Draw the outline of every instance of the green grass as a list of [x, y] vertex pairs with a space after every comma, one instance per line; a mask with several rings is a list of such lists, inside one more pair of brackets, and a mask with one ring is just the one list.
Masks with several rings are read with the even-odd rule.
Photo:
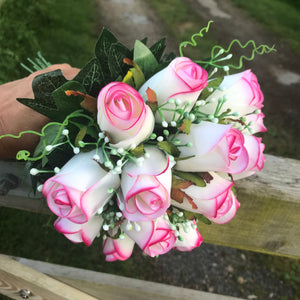
[[95, 14], [92, 2], [88, 0], [66, 0], [62, 1], [58, 0], [33, 1], [29, 0], [16, 1], [12, 0], [6, 0], [1, 4], [0, 11], [0, 84], [9, 81], [28, 75], [28, 72], [23, 69], [20, 65], [21, 62], [26, 63], [27, 57], [35, 59], [37, 51], [41, 51], [44, 57], [53, 64], [66, 62], [75, 67], [81, 67], [92, 55], [93, 47], [96, 37], [93, 28], [95, 28]]
[[300, 28], [300, 2], [295, 0], [288, 0], [284, 1], [280, 0], [254, 0], [250, 1], [238, 0], [231, 0], [235, 5], [245, 10], [249, 14], [270, 30], [272, 31], [288, 43], [291, 48], [296, 52], [296, 54], [300, 55], [300, 40], [299, 36]]

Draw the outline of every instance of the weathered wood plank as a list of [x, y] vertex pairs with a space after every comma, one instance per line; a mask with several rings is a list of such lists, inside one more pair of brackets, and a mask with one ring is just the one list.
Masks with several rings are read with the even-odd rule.
[[92, 300], [103, 299], [101, 298], [96, 298], [88, 294], [68, 285], [50, 277], [24, 265], [8, 257], [9, 256], [0, 255], [0, 293], [14, 299], [23, 299], [20, 295], [21, 290], [28, 290], [31, 292], [30, 299], [37, 300], [37, 299], [41, 300], [45, 299], [50, 300], [56, 300], [60, 299], [65, 300]]
[[46, 274], [81, 290], [87, 292], [91, 295], [97, 297], [101, 296], [101, 299], [106, 300], [114, 299], [115, 300], [130, 300], [134, 299], [145, 300], [151, 300], [155, 299], [166, 300], [172, 300], [185, 299], [194, 300], [198, 299], [205, 300], [241, 300], [243, 299], [220, 295], [168, 285], [119, 276], [115, 275], [92, 271], [70, 267], [21, 258], [15, 258], [20, 262], [42, 273]]
[[[263, 171], [248, 178], [236, 181], [237, 193], [241, 205], [235, 218], [230, 222], [224, 225], [201, 225], [201, 232], [206, 242], [267, 253], [293, 257], [299, 257], [300, 239], [300, 161], [268, 155], [266, 155], [266, 162]], [[28, 192], [29, 187], [21, 186], [16, 189], [12, 190], [5, 196], [0, 196], [0, 206], [12, 207], [22, 209], [43, 213], [50, 213], [45, 201], [41, 199], [35, 199], [23, 198]], [[0, 173], [9, 171], [15, 174], [22, 174], [22, 167], [18, 164], [0, 162]]]

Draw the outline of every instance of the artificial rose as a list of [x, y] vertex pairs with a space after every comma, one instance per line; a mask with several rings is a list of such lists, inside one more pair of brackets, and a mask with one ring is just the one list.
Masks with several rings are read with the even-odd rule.
[[[119, 187], [120, 181], [119, 176], [105, 171], [93, 158], [96, 152], [92, 151], [87, 153], [81, 153], [75, 156], [65, 164], [58, 174], [52, 177], [45, 182], [43, 186], [43, 194], [47, 200], [48, 205], [51, 211], [59, 217], [66, 218], [75, 223], [84, 223], [108, 202], [110, 194], [107, 191], [110, 187], [115, 189]], [[103, 162], [102, 157], [99, 162]]]
[[[177, 57], [165, 68], [146, 81], [139, 91], [145, 101], [149, 100], [146, 93], [148, 88], [152, 89], [156, 94], [158, 105], [162, 105], [170, 99], [172, 98], [181, 100], [181, 104], [177, 108], [183, 108], [188, 101], [191, 105], [187, 109], [187, 111], [191, 110], [198, 98], [201, 92], [207, 85], [207, 81], [208, 75], [206, 71], [187, 57]], [[162, 111], [164, 117], [167, 122], [172, 121], [173, 116], [173, 112]], [[175, 104], [167, 104], [163, 107], [171, 110], [175, 108]], [[162, 122], [158, 113], [156, 117], [157, 122]]]
[[219, 224], [224, 224], [228, 222], [235, 216], [236, 212], [240, 205], [240, 204], [235, 196], [231, 190], [227, 195], [227, 196], [224, 202], [220, 208], [219, 208], [216, 216], [214, 217], [210, 217], [209, 219], [213, 222]]
[[266, 132], [267, 130], [263, 122], [263, 118], [266, 116], [261, 112], [258, 114], [251, 114], [246, 116], [246, 123], [252, 122], [252, 125], [250, 125], [251, 130], [251, 134], [254, 134], [260, 132]]
[[264, 166], [265, 158], [263, 153], [265, 146], [261, 141], [263, 139], [250, 135], [246, 135], [244, 136], [245, 140], [245, 148], [246, 148], [249, 155], [249, 162], [246, 169], [241, 173], [237, 174], [234, 174], [233, 178], [235, 179], [239, 179], [244, 178], [250, 176], [255, 173], [262, 170], [263, 166]]
[[103, 254], [106, 255], [106, 261], [114, 261], [119, 260], [123, 261], [127, 259], [131, 256], [135, 242], [131, 239], [125, 234], [125, 238], [123, 239], [119, 238], [117, 239], [113, 239], [109, 237], [105, 238], [103, 245]]
[[[231, 192], [231, 187], [233, 186], [233, 182], [225, 179], [213, 172], [210, 173], [213, 179], [203, 187], [201, 187], [191, 184], [186, 188], [180, 188], [180, 192], [172, 189], [172, 205], [188, 211], [199, 213], [209, 218], [215, 218], [221, 213], [220, 208], [224, 215], [227, 211], [222, 207], [228, 196]], [[181, 197], [178, 199], [176, 198]]]
[[220, 113], [224, 112], [228, 109], [231, 109], [232, 112], [238, 112], [239, 116], [245, 115], [263, 107], [263, 102], [264, 98], [257, 80], [257, 78], [250, 70], [246, 70], [246, 71], [239, 73], [231, 75], [225, 76], [223, 81], [219, 87], [205, 100], [210, 103], [200, 108], [202, 112], [210, 114], [214, 114], [216, 107], [218, 103], [218, 99], [226, 96], [226, 101], [223, 105], [219, 112]]
[[128, 230], [124, 224], [124, 222], [122, 226], [124, 231], [131, 239], [135, 241], [142, 250], [148, 255], [152, 257], [166, 253], [173, 248], [176, 238], [174, 231], [170, 227], [169, 221], [165, 220], [164, 217], [160, 217], [155, 220], [150, 221], [146, 221], [136, 222], [139, 226], [139, 230], [131, 229], [133, 230]]
[[74, 243], [84, 242], [87, 246], [91, 245], [93, 241], [100, 231], [103, 221], [103, 219], [99, 216], [93, 216], [88, 222], [81, 224], [74, 223], [66, 218], [59, 218], [55, 220], [54, 226], [57, 231], [64, 234], [64, 236]]
[[154, 127], [154, 116], [149, 106], [145, 104], [139, 93], [129, 85], [121, 82], [112, 82], [104, 87], [100, 92], [98, 98], [98, 123], [101, 130], [106, 132], [111, 139], [115, 147], [127, 149], [138, 145], [150, 136]]
[[164, 214], [170, 205], [170, 193], [172, 177], [171, 169], [172, 165], [169, 160], [163, 152], [155, 147], [150, 147], [145, 147], [146, 157], [140, 166], [133, 162], [130, 162], [125, 165], [121, 177], [121, 186], [123, 197], [120, 194], [119, 201], [119, 207], [126, 218], [132, 221], [142, 221], [154, 219]]
[[195, 220], [192, 220], [193, 227], [192, 228], [191, 224], [187, 225], [186, 224], [182, 226], [179, 227], [179, 234], [182, 239], [182, 240], [177, 239], [174, 245], [174, 249], [181, 251], [190, 251], [200, 246], [203, 240], [202, 236], [200, 234], [197, 229]]
[[181, 147], [181, 157], [193, 156], [194, 157], [177, 162], [175, 168], [182, 171], [197, 172], [214, 171], [225, 172], [233, 174], [239, 173], [245, 170], [248, 165], [249, 157], [247, 150], [244, 145], [244, 135], [239, 130], [231, 128], [231, 125], [216, 124], [211, 122], [202, 121], [200, 124], [192, 124], [189, 134], [180, 134], [176, 137], [181, 141], [182, 144], [188, 143], [192, 143], [192, 147]]

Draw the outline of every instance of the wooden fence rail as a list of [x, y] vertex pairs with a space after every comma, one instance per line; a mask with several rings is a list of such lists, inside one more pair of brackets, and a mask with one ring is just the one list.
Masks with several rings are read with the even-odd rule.
[[[250, 177], [237, 181], [236, 184], [238, 196], [241, 205], [234, 219], [225, 225], [201, 225], [201, 232], [205, 242], [221, 245], [229, 246], [237, 248], [290, 257], [299, 257], [300, 239], [300, 161], [267, 155], [264, 170]], [[32, 198], [26, 197], [30, 189], [28, 183], [24, 182], [15, 189], [10, 190], [8, 194], [0, 196], [0, 206], [15, 208], [40, 213], [50, 213], [45, 201], [40, 194], [39, 198]], [[23, 165], [19, 163], [5, 162], [0, 162], [0, 175], [12, 173], [21, 179], [23, 172]]]

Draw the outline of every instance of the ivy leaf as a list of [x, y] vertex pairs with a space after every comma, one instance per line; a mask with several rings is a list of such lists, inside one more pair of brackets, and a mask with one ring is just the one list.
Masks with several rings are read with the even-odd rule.
[[155, 57], [148, 47], [140, 41], [136, 40], [134, 47], [134, 54], [133, 59], [138, 66], [140, 67], [144, 74], [146, 79], [150, 77], [155, 71], [158, 65], [158, 63]]
[[55, 108], [50, 107], [46, 104], [47, 105], [44, 105], [37, 100], [36, 99], [18, 98], [17, 97], [17, 101], [29, 107], [39, 113], [45, 116], [46, 116], [52, 120], [56, 120], [55, 119], [57, 113], [57, 109]]
[[168, 153], [175, 157], [178, 157], [180, 154], [180, 152], [176, 146], [172, 143], [168, 141], [157, 142], [158, 147], [164, 150]]
[[184, 172], [176, 170], [173, 170], [173, 174], [179, 177], [189, 181], [193, 183], [197, 186], [201, 187], [205, 187], [206, 185], [206, 183], [204, 179], [196, 173], [188, 172]]
[[54, 100], [51, 93], [62, 85], [67, 82], [67, 81], [63, 75], [61, 70], [56, 70], [47, 73], [41, 74], [37, 76], [33, 79], [32, 87], [35, 99], [18, 98], [17, 100], [21, 103], [46, 116], [53, 120], [54, 120], [57, 112], [57, 108]]
[[116, 80], [121, 74], [122, 79], [126, 74], [128, 72], [129, 66], [123, 62], [124, 58], [131, 58], [132, 54], [130, 50], [126, 47], [120, 43], [119, 42], [112, 45], [109, 52], [108, 61], [109, 70], [111, 75], [112, 81]]
[[66, 95], [65, 91], [70, 90], [80, 91], [81, 92], [85, 94], [86, 92], [84, 88], [79, 82], [75, 81], [69, 81], [57, 89], [52, 93], [54, 100], [58, 110], [56, 116], [55, 115], [55, 120], [60, 122], [64, 121], [65, 117], [75, 111], [79, 109], [81, 109], [80, 103], [82, 102], [82, 97], [72, 95], [68, 96]]
[[214, 89], [220, 86], [220, 85], [223, 81], [224, 77], [218, 77], [214, 79], [209, 81], [207, 87], [202, 91], [200, 95], [200, 99], [205, 100], [209, 95], [213, 93], [214, 90], [210, 92], [209, 89], [209, 88], [213, 88]]
[[103, 86], [107, 83], [105, 77], [105, 75], [103, 71], [99, 61], [97, 58], [94, 58], [88, 62], [81, 70], [73, 80], [73, 81], [77, 81], [81, 83], [85, 89], [87, 93], [88, 94], [94, 97], [98, 96], [99, 92]]
[[150, 50], [153, 54], [158, 62], [159, 62], [166, 47], [166, 38], [162, 38], [162, 39], [158, 41], [150, 47]]
[[105, 84], [107, 84], [113, 80], [110, 75], [109, 64], [108, 60], [111, 47], [113, 44], [118, 43], [118, 39], [106, 28], [103, 28], [103, 29], [97, 42], [95, 48], [95, 55], [99, 62], [103, 73], [104, 74], [105, 74], [104, 80], [105, 78]]

